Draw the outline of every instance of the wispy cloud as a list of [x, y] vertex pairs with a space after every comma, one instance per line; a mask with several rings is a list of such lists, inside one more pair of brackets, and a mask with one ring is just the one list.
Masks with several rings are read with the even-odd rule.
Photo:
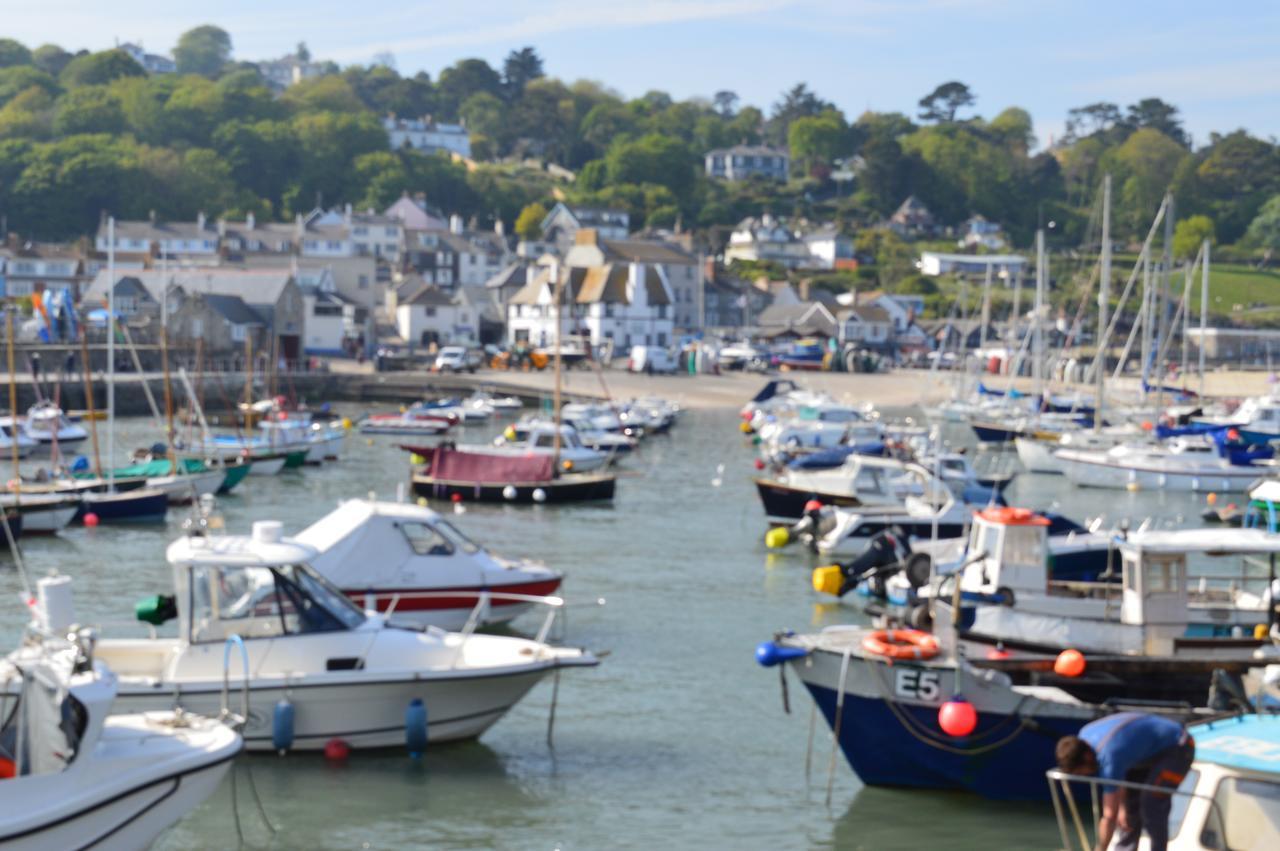
[[536, 13], [527, 13], [495, 26], [473, 26], [345, 47], [331, 52], [336, 60], [362, 59], [374, 51], [413, 52], [450, 47], [462, 47], [526, 42], [544, 36], [573, 31], [626, 29], [687, 22], [739, 17], [774, 11], [794, 4], [789, 0], [660, 0], [654, 2], [589, 6], [572, 3], [543, 4]]
[[1105, 76], [1080, 83], [1075, 88], [1079, 92], [1115, 100], [1154, 95], [1180, 102], [1214, 101], [1221, 102], [1264, 96], [1280, 95], [1280, 57], [1266, 57], [1211, 64], [1187, 64], [1126, 74]]

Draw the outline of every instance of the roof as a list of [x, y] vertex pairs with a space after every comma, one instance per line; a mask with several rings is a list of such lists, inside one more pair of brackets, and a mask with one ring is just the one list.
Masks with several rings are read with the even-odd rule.
[[234, 325], [253, 325], [262, 326], [266, 324], [262, 316], [247, 305], [241, 298], [234, 296], [211, 294], [200, 296], [206, 304], [230, 323]]
[[235, 535], [205, 537], [185, 536], [174, 541], [168, 548], [166, 555], [171, 564], [194, 566], [205, 564], [220, 566], [290, 565], [311, 562], [317, 554], [313, 547], [289, 538], [281, 538], [275, 541], [259, 540], [249, 536]]
[[[197, 222], [159, 222], [148, 220], [127, 221], [116, 220], [114, 225], [116, 238], [159, 240], [206, 238], [217, 239], [217, 232], [210, 227], [208, 221], [202, 226]], [[99, 225], [99, 233], [105, 236], [108, 227], [106, 222]]]
[[789, 157], [789, 151], [785, 149], [772, 147], [764, 145], [751, 145], [739, 144], [731, 147], [711, 150], [705, 155], [753, 155], [780, 156]]
[[629, 271], [627, 267], [613, 264], [571, 270], [571, 272], [581, 272], [581, 281], [577, 291], [576, 301], [583, 304], [596, 302], [611, 303], [628, 303], [627, 286]]
[[[117, 280], [126, 277], [136, 278], [153, 298], [159, 301], [166, 286], [178, 286], [188, 293], [231, 295], [238, 296], [250, 305], [274, 305], [294, 279], [292, 272], [286, 268], [274, 269], [230, 269], [223, 267], [183, 268], [167, 270], [129, 270], [116, 272]], [[108, 272], [102, 268], [84, 292], [83, 300], [107, 298]]]
[[1195, 740], [1196, 759], [1239, 770], [1264, 773], [1274, 775], [1280, 774], [1280, 716], [1251, 714], [1194, 725], [1189, 728]]
[[1130, 533], [1127, 539], [1117, 543], [1122, 550], [1134, 552], [1171, 554], [1176, 553], [1202, 553], [1210, 555], [1257, 554], [1269, 554], [1280, 553], [1280, 535], [1271, 534], [1261, 529], [1239, 529], [1204, 528], [1200, 529], [1150, 530]]
[[528, 266], [521, 262], [515, 262], [508, 265], [487, 280], [483, 286], [490, 289], [497, 289], [512, 286], [517, 286], [521, 287], [528, 283]]
[[886, 323], [892, 320], [887, 310], [876, 305], [868, 304], [866, 305], [855, 305], [842, 312], [844, 316], [852, 316], [864, 322], [875, 323]]
[[794, 305], [771, 305], [759, 314], [755, 323], [762, 328], [769, 327], [776, 330], [833, 337], [837, 331], [834, 319], [824, 305], [814, 302], [805, 302]]
[[406, 296], [398, 295], [398, 305], [433, 306], [448, 306], [453, 304], [453, 299], [439, 287], [434, 284], [424, 284]]
[[637, 240], [600, 240], [600, 244], [607, 259], [611, 260], [622, 259], [628, 262], [694, 264], [698, 262], [696, 257], [669, 243], [659, 241]]

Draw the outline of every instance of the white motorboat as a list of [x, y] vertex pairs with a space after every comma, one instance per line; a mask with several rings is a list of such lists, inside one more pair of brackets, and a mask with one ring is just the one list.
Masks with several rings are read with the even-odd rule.
[[1015, 447], [1021, 463], [1028, 471], [1036, 473], [1064, 474], [1064, 462], [1056, 456], [1057, 450], [1066, 449], [1096, 451], [1106, 451], [1119, 444], [1141, 438], [1143, 434], [1137, 427], [1125, 425], [1106, 427], [1097, 431], [1084, 428], [1063, 432], [1048, 431], [1020, 434], [1014, 438]]
[[28, 409], [26, 416], [15, 420], [13, 416], [0, 417], [0, 430], [9, 435], [17, 431], [20, 450], [25, 440], [32, 443], [29, 455], [33, 457], [43, 457], [51, 455], [55, 450], [62, 456], [74, 454], [76, 448], [90, 436], [84, 427], [70, 420], [56, 404], [46, 400], [37, 403]]
[[416, 436], [433, 436], [447, 432], [461, 420], [456, 415], [428, 410], [410, 410], [389, 414], [372, 414], [359, 422], [358, 429], [363, 434], [392, 434]]
[[20, 426], [14, 423], [11, 417], [9, 418], [0, 418], [0, 457], [12, 457], [15, 443], [17, 444], [18, 458], [24, 458], [29, 457], [39, 444], [24, 433]]
[[1246, 398], [1231, 415], [1218, 417], [1203, 416], [1191, 418], [1193, 422], [1208, 425], [1235, 428], [1250, 442], [1263, 443], [1280, 438], [1280, 397], [1269, 395]]
[[479, 610], [480, 626], [507, 623], [532, 608], [531, 598], [554, 595], [564, 576], [538, 563], [506, 560], [490, 553], [433, 510], [415, 504], [351, 499], [296, 535], [295, 540], [316, 549], [311, 566], [365, 609], [379, 611], [394, 623], [456, 630], [464, 628], [482, 594], [489, 593], [489, 602]]
[[580, 473], [588, 473], [600, 470], [609, 464], [612, 459], [611, 455], [585, 446], [574, 427], [562, 424], [559, 428], [559, 439], [557, 448], [556, 434], [557, 430], [553, 423], [531, 422], [523, 440], [512, 426], [495, 439], [492, 447], [458, 447], [467, 450], [490, 454], [516, 454], [523, 455], [556, 456], [564, 470]]
[[[0, 729], [0, 764], [11, 771], [0, 783], [0, 845], [7, 849], [87, 848], [102, 849], [146, 848], [165, 830], [209, 797], [217, 789], [243, 745], [240, 737], [228, 724], [183, 710], [114, 715], [118, 680], [103, 664], [92, 659], [92, 638], [82, 631], [74, 642], [48, 636], [53, 628], [65, 633], [69, 621], [31, 630], [23, 646], [0, 662], [0, 676], [10, 697], [19, 697]], [[47, 618], [44, 580], [36, 613]], [[54, 583], [70, 583], [63, 576]]]
[[[354, 748], [403, 746], [406, 740], [406, 708], [417, 699], [425, 706], [427, 733], [433, 742], [478, 736], [496, 722], [545, 675], [561, 667], [594, 666], [598, 660], [587, 651], [544, 643], [561, 600], [542, 597], [549, 613], [535, 639], [473, 633], [478, 613], [459, 634], [434, 628], [418, 631], [391, 626], [377, 613], [363, 611], [309, 565], [319, 554], [314, 547], [283, 537], [279, 522], [258, 521], [251, 536], [185, 536], [169, 546], [168, 559], [174, 571], [174, 595], [170, 605], [178, 617], [178, 638], [100, 639], [96, 652], [120, 677], [118, 708], [135, 711], [169, 707], [175, 699], [195, 711], [215, 710], [223, 679], [222, 644], [232, 634], [243, 638], [251, 674], [247, 686], [250, 704], [244, 737], [249, 750], [277, 750], [285, 738], [293, 749], [320, 750], [330, 738], [341, 738]], [[273, 708], [282, 701], [297, 708], [289, 729], [282, 729]]]
[[[591, 420], [576, 419], [566, 416], [562, 418], [562, 425], [573, 429], [582, 445], [589, 449], [611, 455], [628, 454], [634, 450], [639, 441], [620, 432], [603, 430], [594, 426]], [[518, 444], [527, 444], [530, 439], [531, 430], [535, 428], [550, 430], [554, 428], [554, 423], [542, 418], [529, 416], [509, 426], [504, 430], [503, 436]], [[514, 439], [509, 438], [513, 433]]]
[[1063, 471], [1069, 481], [1078, 486], [1123, 489], [1151, 489], [1194, 492], [1242, 491], [1267, 472], [1265, 468], [1252, 465], [1234, 465], [1220, 456], [1212, 442], [1200, 437], [1178, 437], [1163, 445], [1137, 444], [1122, 444], [1105, 451], [1063, 449], [1054, 454], [1063, 463]]
[[492, 413], [512, 414], [522, 409], [523, 403], [519, 397], [513, 396], [494, 396], [484, 391], [477, 391], [465, 401], [472, 406], [488, 409]]
[[850, 454], [839, 467], [808, 469], [789, 467], [776, 470], [773, 476], [754, 479], [767, 517], [771, 523], [788, 525], [802, 518], [807, 503], [814, 499], [824, 505], [850, 508], [867, 506], [898, 507], [907, 495], [927, 493], [931, 483], [946, 488], [922, 465], [890, 458]]
[[886, 531], [898, 531], [909, 540], [924, 538], [954, 539], [965, 534], [969, 528], [974, 508], [958, 501], [941, 487], [933, 500], [918, 496], [907, 496], [902, 506], [871, 506], [860, 509], [835, 509], [830, 527], [814, 540], [815, 548], [825, 556], [849, 558], [861, 555], [874, 537]]

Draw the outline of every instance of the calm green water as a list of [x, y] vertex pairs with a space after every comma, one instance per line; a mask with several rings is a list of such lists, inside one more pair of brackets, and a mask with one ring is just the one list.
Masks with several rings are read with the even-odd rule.
[[[551, 684], [543, 683], [478, 742], [436, 747], [420, 762], [398, 754], [354, 755], [343, 765], [306, 755], [244, 757], [237, 763], [240, 820], [249, 846], [284, 848], [680, 848], [1015, 849], [1056, 847], [1057, 831], [1048, 808], [990, 805], [969, 796], [862, 788], [842, 758], [837, 760], [831, 808], [824, 804], [830, 738], [820, 721], [810, 779], [804, 775], [810, 700], [792, 681], [792, 715], [782, 712], [777, 674], [754, 665], [753, 646], [779, 628], [810, 629], [855, 618], [854, 608], [821, 603], [809, 585], [809, 561], [802, 553], [766, 554], [763, 516], [751, 484], [751, 449], [737, 432], [733, 412], [690, 412], [671, 435], [651, 438], [629, 462], [613, 506], [550, 507], [472, 506], [455, 521], [497, 552], [538, 558], [567, 571], [568, 642], [611, 653], [600, 667], [562, 675], [553, 749], [545, 743]], [[164, 548], [177, 533], [183, 513], [174, 509], [167, 526], [74, 529], [55, 539], [23, 542], [32, 575], [54, 568], [74, 576], [81, 620], [128, 622], [136, 599], [169, 588]], [[279, 519], [295, 531], [328, 511], [341, 498], [376, 492], [389, 499], [406, 474], [406, 460], [389, 439], [352, 436], [342, 463], [266, 478], [252, 477], [220, 505], [230, 531], [245, 532], [254, 519]], [[1193, 519], [1202, 501], [1191, 496], [1069, 490], [1060, 478], [1022, 476], [1009, 490], [1016, 502], [1040, 508], [1055, 505], [1080, 520], [1105, 506], [1110, 517]], [[229, 782], [160, 842], [167, 849], [235, 846], [235, 822]], [[16, 573], [7, 566], [0, 583], [12, 603], [0, 609], [5, 646], [14, 646], [24, 616]], [[120, 424], [121, 446], [149, 444], [156, 436], [140, 421]], [[250, 773], [277, 833], [269, 835], [247, 794]], [[722, 486], [713, 487], [717, 464], [725, 464]]]

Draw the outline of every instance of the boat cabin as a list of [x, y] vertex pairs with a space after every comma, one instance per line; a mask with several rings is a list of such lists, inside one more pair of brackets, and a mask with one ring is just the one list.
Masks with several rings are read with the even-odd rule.
[[[507, 445], [522, 446], [534, 449], [544, 449], [551, 452], [555, 447], [555, 437], [556, 427], [551, 423], [540, 421], [527, 421], [512, 425], [500, 436], [494, 440], [494, 444], [500, 446]], [[562, 424], [559, 428], [561, 449], [589, 451], [583, 443], [577, 431], [573, 426]]]
[[257, 521], [250, 536], [184, 537], [171, 544], [167, 557], [173, 568], [180, 637], [192, 644], [223, 642], [233, 633], [247, 640], [357, 629], [365, 620], [365, 614], [309, 566], [317, 554], [315, 548], [283, 537], [281, 524], [276, 521]]

